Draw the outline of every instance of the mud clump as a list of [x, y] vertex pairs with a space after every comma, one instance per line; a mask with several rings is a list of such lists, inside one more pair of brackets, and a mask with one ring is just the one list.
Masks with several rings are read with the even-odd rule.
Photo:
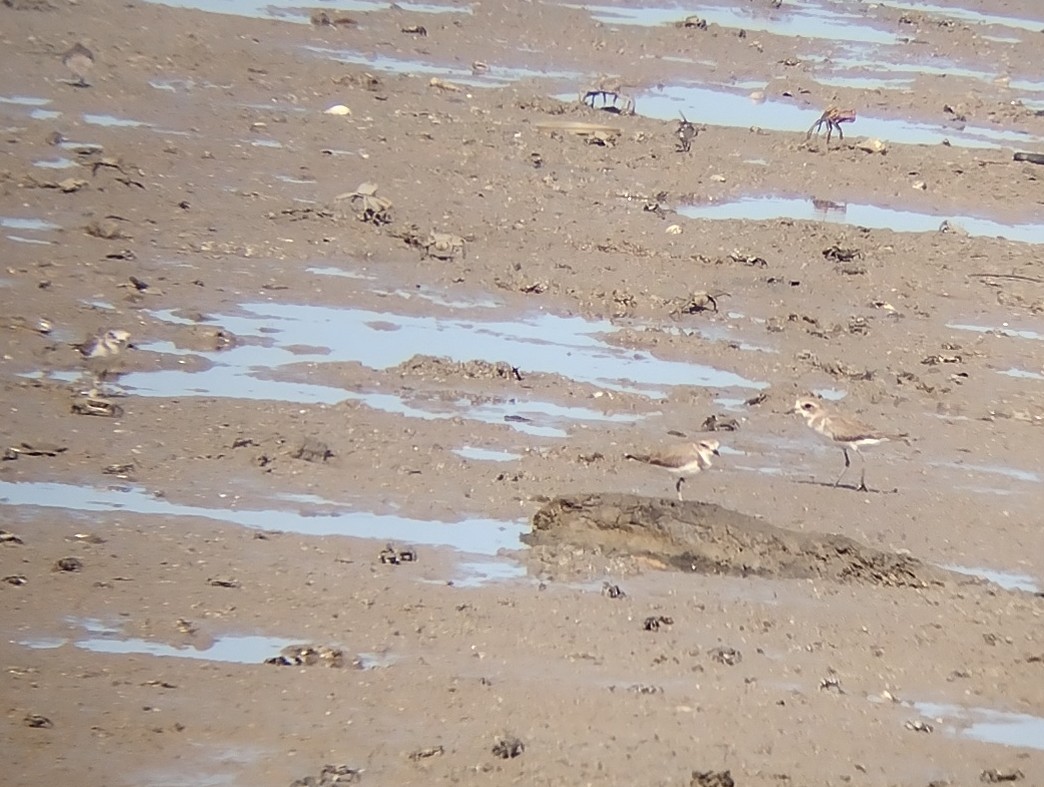
[[492, 362], [481, 360], [473, 360], [465, 362], [457, 362], [447, 358], [422, 355], [415, 355], [397, 366], [394, 371], [402, 376], [420, 377], [440, 380], [457, 378], [491, 380], [507, 380], [517, 382], [523, 379], [522, 373], [517, 367], [505, 362]]
[[817, 579], [878, 586], [923, 588], [944, 583], [951, 575], [944, 570], [933, 568], [914, 558], [873, 549], [844, 536], [833, 534], [801, 533], [784, 529], [717, 505], [693, 501], [677, 501], [624, 494], [586, 494], [557, 497], [534, 515], [532, 532], [521, 537], [524, 542], [534, 547], [566, 544], [610, 555], [629, 555], [655, 559], [680, 570], [703, 573], [774, 578]]

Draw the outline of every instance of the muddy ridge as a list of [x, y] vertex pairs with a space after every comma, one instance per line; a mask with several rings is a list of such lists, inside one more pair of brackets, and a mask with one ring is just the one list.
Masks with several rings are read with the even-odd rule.
[[625, 494], [588, 494], [557, 497], [532, 516], [533, 531], [520, 537], [531, 546], [570, 544], [611, 556], [633, 555], [651, 558], [680, 570], [699, 573], [793, 579], [817, 579], [891, 587], [923, 588], [955, 579], [952, 573], [928, 566], [914, 558], [869, 548], [844, 535], [825, 533], [803, 533], [785, 529], [712, 503], [651, 498]]

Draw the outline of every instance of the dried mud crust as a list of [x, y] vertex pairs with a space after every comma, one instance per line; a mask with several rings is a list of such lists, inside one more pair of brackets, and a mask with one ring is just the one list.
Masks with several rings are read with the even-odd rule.
[[950, 572], [931, 568], [915, 558], [876, 550], [838, 534], [801, 533], [781, 528], [718, 505], [693, 501], [676, 501], [623, 494], [560, 496], [534, 514], [532, 534], [523, 535], [521, 540], [534, 547], [568, 544], [613, 555], [628, 554], [655, 559], [679, 569], [703, 573], [782, 578], [813, 578], [880, 586], [923, 588], [944, 583]]

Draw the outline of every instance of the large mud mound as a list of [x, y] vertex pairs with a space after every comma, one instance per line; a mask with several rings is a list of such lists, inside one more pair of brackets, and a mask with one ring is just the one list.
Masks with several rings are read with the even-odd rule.
[[949, 572], [929, 566], [914, 558], [876, 550], [842, 535], [793, 532], [713, 504], [642, 497], [625, 494], [590, 494], [565, 496], [554, 499], [534, 515], [532, 532], [521, 539], [530, 546], [552, 546], [567, 544], [593, 550], [605, 555], [631, 555], [655, 558], [681, 570], [707, 573], [784, 578], [815, 578], [850, 583], [919, 588], [942, 583], [952, 576]]

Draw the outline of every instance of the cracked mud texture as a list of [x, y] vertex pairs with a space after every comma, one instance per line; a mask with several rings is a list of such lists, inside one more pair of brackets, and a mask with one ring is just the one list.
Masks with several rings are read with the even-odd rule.
[[[1018, 28], [888, 4], [813, 2], [817, 11], [848, 14], [836, 41], [720, 26], [619, 26], [560, 3], [477, 2], [438, 14], [380, 4], [235, 15], [112, 0], [11, 0], [0, 6], [0, 250], [0, 452], [3, 750], [11, 784], [522, 784], [959, 785], [1020, 775], [1026, 784], [1044, 784], [1044, 751], [1023, 726], [982, 741], [977, 708], [1031, 721], [1044, 715], [1040, 590], [1009, 590], [941, 567], [1001, 571], [1039, 587], [1044, 578], [1041, 508], [1042, 244], [961, 232], [961, 217], [986, 217], [1033, 239], [1042, 183], [1038, 3], [968, 1], [969, 9], [1038, 21]], [[648, 497], [653, 511], [724, 510], [752, 529], [715, 526], [717, 559], [739, 571], [755, 559], [782, 572], [764, 577], [670, 571], [671, 554], [611, 551], [588, 529], [582, 542], [527, 548], [517, 538], [552, 500], [586, 498], [607, 502]], [[844, 458], [789, 413], [798, 394], [837, 396], [840, 410], [912, 439], [866, 450], [867, 493], [830, 485]], [[672, 503], [673, 477], [625, 458], [724, 424], [721, 458], [684, 488], [692, 509]], [[836, 581], [840, 568], [789, 579], [779, 543], [856, 556], [923, 587]], [[693, 220], [676, 211], [764, 194], [807, 197], [815, 218]], [[651, 117], [662, 88], [693, 83], [725, 90], [683, 108], [699, 132], [680, 153], [676, 107]], [[932, 232], [844, 223], [862, 203], [929, 215]], [[872, 120], [924, 123], [953, 138], [951, 145], [868, 139]], [[718, 126], [702, 117], [729, 95], [772, 110], [761, 121]], [[804, 135], [827, 105], [857, 109], [842, 141]], [[610, 85], [636, 101], [636, 116], [585, 107], [571, 97]], [[133, 344], [112, 357], [84, 358], [77, 345], [108, 330], [128, 330]], [[905, 67], [901, 88], [886, 70], [833, 72], [860, 55]], [[994, 148], [959, 145], [968, 127], [1017, 134]], [[806, 6], [764, 2], [750, 18], [783, 24]], [[895, 39], [869, 52], [843, 36], [864, 24]], [[296, 664], [304, 648], [338, 655], [339, 670]], [[920, 702], [959, 709], [929, 718]]]

